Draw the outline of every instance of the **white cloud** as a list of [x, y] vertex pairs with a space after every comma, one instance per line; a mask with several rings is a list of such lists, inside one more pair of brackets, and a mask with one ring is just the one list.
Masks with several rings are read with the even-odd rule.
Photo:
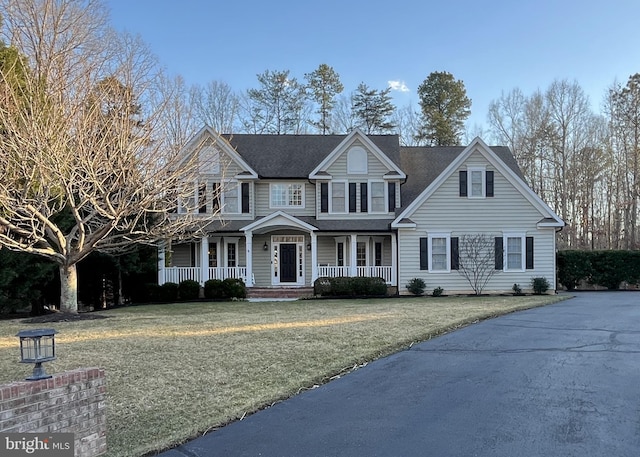
[[388, 81], [388, 84], [391, 89], [395, 91], [405, 92], [409, 92], [410, 90], [406, 85], [404, 81]]

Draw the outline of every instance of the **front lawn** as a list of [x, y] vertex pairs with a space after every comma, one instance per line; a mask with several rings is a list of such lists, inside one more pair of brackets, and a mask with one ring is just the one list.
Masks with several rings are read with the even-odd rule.
[[230, 302], [135, 306], [99, 312], [109, 318], [47, 324], [26, 324], [20, 320], [0, 321], [0, 383], [20, 380], [30, 374], [32, 366], [19, 364], [19, 343], [15, 335], [21, 329], [52, 327], [56, 329], [57, 360], [45, 365], [49, 374], [82, 367], [104, 367], [107, 375], [108, 456], [139, 456], [171, 446], [214, 429], [354, 368], [361, 364], [403, 349], [414, 343], [482, 319], [558, 301], [561, 296], [531, 296], [408, 298], [355, 300], [307, 300], [291, 302]]

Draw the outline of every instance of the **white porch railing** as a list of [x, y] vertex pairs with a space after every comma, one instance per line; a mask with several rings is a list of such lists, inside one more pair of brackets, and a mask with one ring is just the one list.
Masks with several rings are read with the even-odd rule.
[[318, 277], [347, 277], [351, 276], [351, 268], [346, 266], [318, 266]]
[[[357, 276], [362, 277], [380, 277], [384, 279], [387, 284], [391, 284], [392, 280], [392, 266], [358, 266], [356, 268]], [[351, 271], [353, 270], [348, 266], [330, 266], [320, 265], [318, 268], [318, 277], [347, 277], [352, 276]]]
[[197, 267], [166, 267], [164, 270], [164, 283], [170, 282], [178, 284], [185, 280], [194, 280], [200, 283], [201, 275], [201, 269]]
[[391, 278], [392, 266], [357, 266], [357, 273], [359, 277], [380, 277], [384, 279], [387, 284], [391, 284]]
[[208, 278], [202, 278], [202, 269], [199, 267], [166, 267], [164, 270], [164, 283], [168, 282], [179, 283], [185, 280], [193, 280], [203, 284], [209, 279], [218, 279], [223, 280], [227, 278], [233, 278], [245, 280], [247, 271], [245, 267], [224, 267], [208, 268]]
[[216, 279], [223, 280], [229, 278], [240, 279], [245, 280], [247, 272], [246, 267], [211, 267], [208, 269], [209, 273], [209, 279]]

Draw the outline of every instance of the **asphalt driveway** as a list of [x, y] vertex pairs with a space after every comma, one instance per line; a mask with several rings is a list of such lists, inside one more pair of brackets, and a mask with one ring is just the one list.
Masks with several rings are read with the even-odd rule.
[[583, 292], [568, 300], [542, 308], [525, 311], [478, 323], [370, 364], [333, 382], [307, 392], [162, 454], [163, 457], [264, 456], [300, 457], [319, 456], [371, 457], [376, 456], [474, 456], [509, 457], [524, 456], [635, 457], [640, 455], [640, 292]]

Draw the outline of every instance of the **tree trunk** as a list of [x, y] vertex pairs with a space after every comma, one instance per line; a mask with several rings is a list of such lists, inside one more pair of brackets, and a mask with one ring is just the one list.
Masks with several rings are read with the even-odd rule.
[[60, 308], [62, 312], [77, 313], [78, 311], [77, 275], [76, 264], [66, 266], [62, 265], [59, 267], [60, 275], [61, 292], [60, 301]]

